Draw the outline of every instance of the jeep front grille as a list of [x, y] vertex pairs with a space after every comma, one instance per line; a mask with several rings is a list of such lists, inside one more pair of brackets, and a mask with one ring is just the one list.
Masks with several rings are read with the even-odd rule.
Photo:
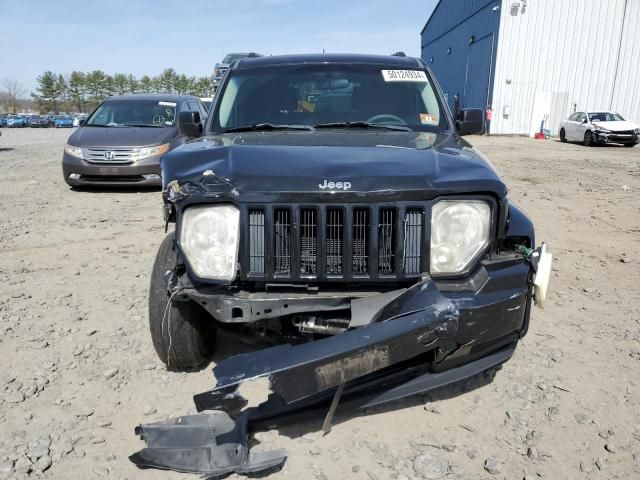
[[423, 206], [406, 205], [346, 205], [296, 206], [254, 206], [243, 209], [243, 228], [240, 261], [243, 280], [293, 280], [342, 281], [351, 279], [361, 281], [381, 281], [419, 277], [428, 267], [428, 248], [425, 221], [427, 209]]

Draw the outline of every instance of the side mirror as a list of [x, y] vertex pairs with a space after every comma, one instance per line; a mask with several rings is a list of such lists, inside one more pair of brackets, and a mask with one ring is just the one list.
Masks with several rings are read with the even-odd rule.
[[461, 135], [478, 134], [483, 132], [484, 128], [484, 111], [481, 109], [464, 109], [460, 111], [456, 124], [458, 132]]
[[181, 135], [192, 138], [196, 138], [201, 136], [203, 131], [203, 127], [201, 121], [199, 112], [184, 111], [179, 113], [178, 120], [178, 128]]
[[86, 120], [79, 120], [79, 126], [83, 126], [86, 122]]
[[587, 123], [587, 119], [585, 117], [582, 121], [583, 124], [586, 124]]

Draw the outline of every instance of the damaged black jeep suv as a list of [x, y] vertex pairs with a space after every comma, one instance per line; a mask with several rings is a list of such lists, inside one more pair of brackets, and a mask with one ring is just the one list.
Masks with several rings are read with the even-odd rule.
[[[214, 351], [216, 331], [223, 328], [280, 340], [283, 344], [229, 359], [218, 365], [225, 387], [245, 379], [271, 375], [271, 388], [289, 403], [338, 386], [403, 372], [402, 393], [424, 391], [428, 385], [403, 388], [421, 375], [459, 372], [439, 379], [440, 385], [498, 365], [510, 357], [519, 339], [527, 332], [532, 301], [542, 305], [546, 293], [551, 259], [544, 246], [536, 250], [533, 224], [507, 197], [507, 188], [485, 157], [461, 137], [484, 129], [482, 110], [464, 110], [454, 119], [431, 72], [420, 59], [398, 56], [322, 55], [254, 57], [234, 62], [219, 89], [210, 114], [203, 124], [191, 112], [180, 112], [179, 129], [194, 139], [161, 158], [166, 221], [177, 225], [160, 246], [152, 275], [149, 310], [152, 339], [158, 355], [170, 368], [187, 369], [203, 365]], [[195, 400], [199, 408], [209, 408], [215, 399], [205, 396]], [[284, 371], [292, 375], [291, 381], [272, 381]]]

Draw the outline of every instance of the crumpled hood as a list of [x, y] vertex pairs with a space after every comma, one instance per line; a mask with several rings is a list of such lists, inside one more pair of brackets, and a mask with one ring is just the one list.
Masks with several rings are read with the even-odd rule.
[[634, 130], [637, 128], [639, 128], [637, 124], [629, 121], [593, 121], [592, 123], [601, 127], [608, 130], [615, 131], [623, 131]]
[[70, 137], [68, 142], [73, 145], [85, 148], [90, 147], [123, 147], [146, 146], [158, 145], [169, 142], [174, 137], [176, 132], [174, 128], [129, 127], [99, 127], [81, 126]]
[[314, 132], [255, 132], [204, 137], [181, 146], [163, 157], [162, 162], [164, 186], [175, 179], [179, 184], [206, 185], [207, 192], [228, 191], [230, 187], [213, 176], [202, 176], [207, 169], [232, 183], [237, 195], [264, 193], [281, 194], [285, 193], [340, 194], [352, 194], [414, 192], [428, 197], [446, 193], [464, 193], [477, 192], [492, 193], [499, 197], [506, 196], [506, 187], [488, 161], [465, 141], [450, 135], [414, 132], [389, 132], [318, 131]]

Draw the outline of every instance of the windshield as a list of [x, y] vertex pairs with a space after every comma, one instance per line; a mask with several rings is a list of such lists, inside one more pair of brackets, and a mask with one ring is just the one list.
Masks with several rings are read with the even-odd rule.
[[90, 117], [85, 124], [87, 126], [97, 126], [120, 127], [134, 126], [145, 127], [169, 127], [174, 125], [176, 116], [176, 109], [177, 105], [175, 102], [152, 100], [108, 100], [102, 103]]
[[361, 122], [378, 125], [407, 127], [417, 131], [440, 131], [449, 129], [448, 122], [432, 84], [423, 70], [389, 70], [378, 65], [299, 65], [278, 67], [234, 70], [229, 77], [213, 119], [211, 130], [217, 132], [262, 124], [308, 126], [315, 127], [319, 125]]
[[589, 114], [589, 118], [591, 122], [597, 122], [618, 121], [624, 121], [623, 117], [616, 113], [604, 112], [594, 112]]

